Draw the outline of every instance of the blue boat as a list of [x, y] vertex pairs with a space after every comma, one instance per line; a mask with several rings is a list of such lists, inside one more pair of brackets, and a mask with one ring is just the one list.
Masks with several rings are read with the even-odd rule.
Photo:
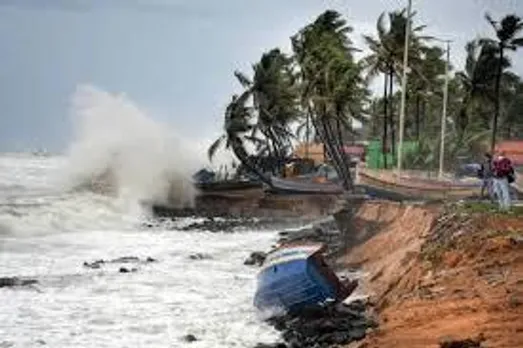
[[341, 301], [350, 295], [357, 285], [355, 281], [347, 285], [343, 284], [325, 262], [321, 254], [325, 251], [325, 245], [320, 243], [312, 244], [299, 244], [283, 246], [269, 253], [257, 277], [257, 288], [254, 299], [254, 306], [260, 310], [281, 309], [291, 312], [299, 311], [303, 307], [325, 303], [329, 300], [336, 301]]

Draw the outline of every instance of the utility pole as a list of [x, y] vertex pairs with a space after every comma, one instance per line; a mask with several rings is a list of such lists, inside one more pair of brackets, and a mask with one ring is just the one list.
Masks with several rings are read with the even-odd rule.
[[445, 145], [446, 125], [447, 115], [448, 93], [449, 74], [450, 56], [450, 40], [445, 40], [446, 44], [446, 54], [445, 77], [445, 81], [443, 93], [443, 104], [441, 122], [441, 139], [440, 146], [439, 163], [439, 167], [438, 178], [441, 179], [443, 178], [444, 163]]
[[404, 130], [405, 108], [406, 96], [407, 80], [408, 58], [410, 40], [411, 20], [412, 4], [412, 0], [408, 0], [407, 14], [407, 18], [404, 49], [403, 66], [402, 82], [401, 101], [400, 111], [399, 130], [399, 141], [397, 159], [397, 176], [398, 180], [401, 180], [402, 157]]

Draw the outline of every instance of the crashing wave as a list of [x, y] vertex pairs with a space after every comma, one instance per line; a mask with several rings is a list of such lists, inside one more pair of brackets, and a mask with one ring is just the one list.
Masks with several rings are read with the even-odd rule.
[[173, 131], [149, 118], [146, 113], [124, 96], [120, 95], [113, 95], [90, 86], [82, 86], [77, 89], [73, 99], [72, 112], [75, 129], [75, 139], [69, 149], [67, 178], [69, 186], [76, 190], [87, 190], [106, 195], [125, 197], [157, 204], [165, 204], [178, 207], [188, 207], [193, 205], [196, 191], [192, 181], [192, 175], [198, 166], [195, 160], [197, 156], [173, 135]]

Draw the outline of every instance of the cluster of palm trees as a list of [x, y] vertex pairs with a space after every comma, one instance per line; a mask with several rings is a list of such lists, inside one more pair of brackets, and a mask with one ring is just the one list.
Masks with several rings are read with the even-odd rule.
[[[336, 170], [346, 191], [354, 187], [343, 145], [358, 134], [352, 129], [355, 120], [361, 123], [368, 139], [380, 139], [384, 154], [396, 154], [397, 116], [399, 112], [399, 88], [394, 89], [403, 71], [402, 62], [408, 21], [413, 21], [415, 14], [408, 18], [405, 9], [382, 14], [377, 20], [377, 34], [363, 36], [370, 54], [358, 61], [354, 56], [355, 48], [350, 38], [352, 29], [337, 11], [327, 10], [291, 37], [292, 54], [285, 54], [278, 49], [273, 49], [263, 54], [259, 62], [254, 63], [252, 77], [237, 71], [235, 76], [243, 87], [243, 93], [233, 96], [226, 108], [224, 119], [224, 134], [210, 146], [208, 154], [211, 159], [221, 145], [231, 149], [242, 164], [266, 183], [271, 184], [270, 176], [262, 170], [250, 153], [277, 158], [283, 163], [292, 150], [293, 141], [303, 132], [306, 139], [322, 142], [329, 159]], [[511, 62], [507, 51], [514, 50], [523, 45], [523, 37], [518, 36], [523, 28], [523, 21], [515, 15], [507, 15], [498, 22], [487, 15], [487, 19], [494, 29], [495, 37], [470, 41], [466, 47], [467, 57], [463, 71], [452, 73], [448, 86], [448, 117], [445, 121], [449, 128], [446, 138], [448, 158], [472, 152], [484, 144], [490, 131], [492, 148], [496, 142], [498, 127], [503, 126], [503, 137], [523, 137], [523, 82], [518, 75], [510, 72]], [[405, 137], [418, 143], [418, 151], [405, 158], [408, 166], [426, 166], [436, 162], [440, 127], [446, 52], [430, 36], [424, 35], [425, 27], [411, 25], [409, 49], [409, 81], [406, 88], [406, 104]], [[369, 84], [379, 75], [383, 76], [383, 96], [372, 96]]]

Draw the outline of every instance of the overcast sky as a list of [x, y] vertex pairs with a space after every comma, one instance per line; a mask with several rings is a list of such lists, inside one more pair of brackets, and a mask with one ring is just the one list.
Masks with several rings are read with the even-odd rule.
[[[0, 151], [18, 151], [46, 148], [52, 151], [60, 151], [66, 147], [71, 138], [69, 108], [71, 97], [79, 84], [90, 84], [112, 93], [124, 93], [138, 105], [148, 110], [152, 117], [175, 128], [186, 137], [204, 146], [220, 132], [222, 112], [231, 95], [238, 87], [233, 75], [235, 68], [247, 72], [263, 51], [279, 46], [288, 51], [290, 36], [327, 8], [339, 10], [354, 28], [353, 40], [361, 47], [361, 34], [374, 34], [376, 19], [381, 12], [406, 6], [407, 0], [265, 0], [261, 1], [235, 0], [0, 0], [0, 42], [2, 47], [0, 58]], [[424, 23], [428, 34], [454, 41], [452, 48], [452, 62], [460, 67], [464, 56], [463, 47], [466, 41], [480, 35], [491, 35], [484, 19], [485, 12], [489, 10], [496, 18], [511, 11], [523, 15], [523, 1], [513, 0], [412, 0], [417, 13], [416, 24]], [[516, 62], [515, 70], [522, 72], [523, 64]]]

